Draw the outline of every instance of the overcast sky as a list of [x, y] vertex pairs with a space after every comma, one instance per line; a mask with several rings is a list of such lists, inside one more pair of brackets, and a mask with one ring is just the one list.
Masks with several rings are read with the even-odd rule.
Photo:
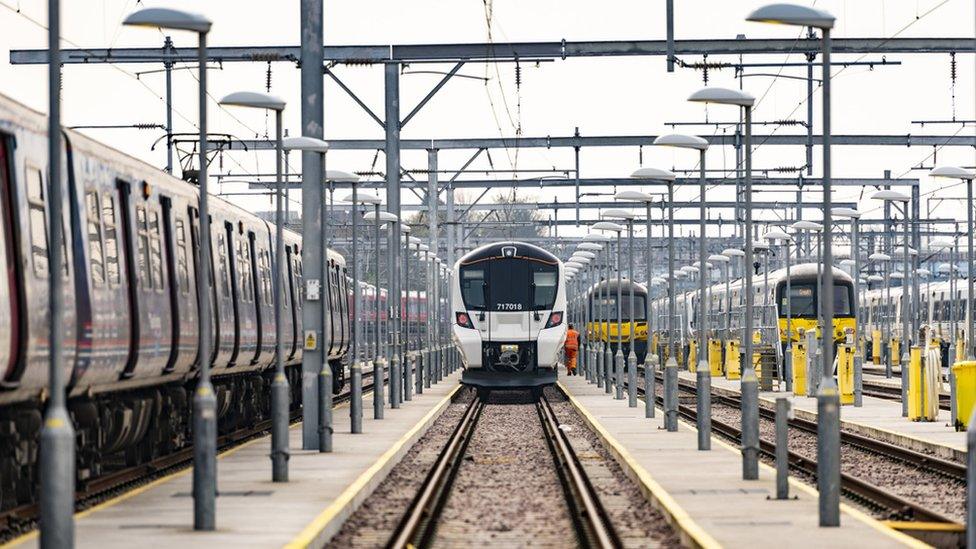
[[[703, 120], [706, 108], [685, 102], [687, 96], [703, 85], [702, 73], [686, 69], [666, 74], [664, 57], [580, 58], [523, 67], [521, 88], [516, 89], [513, 65], [466, 65], [461, 74], [490, 78], [487, 82], [462, 78], [451, 80], [404, 130], [401, 138], [488, 137], [512, 136], [519, 124], [525, 136], [571, 135], [577, 126], [583, 135], [670, 133], [665, 121]], [[486, 4], [480, 0], [327, 0], [325, 4], [325, 42], [330, 45], [486, 42], [489, 20], [494, 41], [662, 39], [665, 33], [664, 1], [498, 0]], [[972, 127], [911, 125], [917, 119], [971, 119], [974, 115], [974, 58], [959, 54], [954, 109], [949, 55], [891, 55], [887, 60], [903, 62], [901, 66], [835, 68], [833, 120], [835, 134], [951, 134], [976, 131]], [[214, 22], [210, 45], [297, 45], [299, 41], [299, 1], [226, 0], [190, 1], [75, 0], [63, 3], [63, 47], [161, 46], [160, 32], [120, 27], [123, 17], [141, 5], [166, 5], [204, 11]], [[159, 68], [151, 65], [65, 66], [63, 120], [66, 125], [164, 122], [163, 75], [134, 73]], [[826, 0], [812, 3], [837, 15], [836, 37], [969, 37], [974, 35], [974, 3], [960, 0]], [[9, 49], [46, 47], [46, 11], [43, 0], [0, 0], [0, 92], [40, 110], [46, 109], [46, 69], [42, 66], [10, 66]], [[746, 13], [765, 2], [747, 0], [681, 0], [676, 3], [676, 38], [797, 37], [799, 29], [744, 22]], [[946, 185], [910, 168], [923, 161], [931, 165], [932, 148], [836, 147], [833, 168], [835, 177], [880, 177], [887, 168], [896, 176], [921, 178], [924, 192], [940, 196], [960, 196], [962, 188], [934, 191]], [[783, 78], [755, 77], [745, 79], [746, 89], [761, 99], [754, 120], [805, 118], [805, 82]], [[325, 138], [382, 138], [382, 130], [327, 78]], [[583, 177], [624, 177], [639, 166], [637, 149], [583, 149], [580, 171]], [[159, 167], [165, 164], [164, 146], [149, 150], [161, 131], [90, 130], [89, 135]], [[210, 92], [215, 98], [236, 90], [265, 89], [265, 64], [230, 64], [210, 73]], [[210, 130], [249, 139], [273, 130], [263, 114], [238, 110], [229, 112], [210, 105]], [[573, 150], [492, 151], [494, 168], [527, 168], [572, 167]], [[381, 67], [339, 67], [335, 71], [375, 112], [383, 114], [383, 80]], [[291, 64], [272, 65], [272, 91], [294, 105], [285, 112], [286, 127], [294, 133], [299, 127], [299, 71]], [[189, 71], [178, 71], [174, 77], [177, 132], [195, 132], [197, 86]], [[271, 153], [226, 154], [215, 165], [217, 172], [251, 173], [274, 170]], [[763, 146], [756, 151], [755, 168], [803, 165], [804, 148]], [[401, 78], [401, 112], [405, 115], [441, 76], [404, 74]], [[698, 156], [689, 152], [644, 148], [644, 166], [694, 168]], [[330, 169], [369, 170], [375, 155], [371, 152], [337, 151], [329, 154]], [[939, 150], [938, 163], [973, 164], [973, 152], [965, 147]], [[734, 150], [715, 147], [708, 154], [709, 167], [734, 167]], [[837, 189], [834, 200], [861, 200], [864, 210], [878, 206], [856, 189]], [[441, 168], [459, 168], [471, 152], [444, 151], [440, 158]], [[406, 169], [426, 169], [425, 151], [407, 151], [401, 159]], [[710, 71], [710, 85], [738, 86], [731, 71]], [[268, 198], [232, 198], [250, 209], [270, 208]], [[710, 120], [734, 119], [734, 109], [711, 107]], [[963, 208], [944, 204], [934, 211], [937, 217], [962, 215]], [[174, 33], [177, 46], [195, 46], [195, 37]], [[814, 95], [816, 133], [820, 132], [820, 93]], [[548, 201], [557, 193], [528, 190], [524, 194]], [[792, 199], [792, 195], [763, 193], [759, 200]], [[678, 199], [697, 198], [697, 189], [681, 189]], [[709, 197], [731, 200], [732, 192], [721, 188]], [[879, 55], [837, 57], [843, 59], [881, 60]], [[559, 191], [559, 201], [572, 201], [572, 190]], [[805, 68], [792, 68], [781, 74], [805, 75]], [[820, 173], [820, 149], [814, 155], [815, 175]], [[222, 191], [242, 191], [244, 186], [229, 184]], [[796, 133], [801, 128], [780, 128], [776, 133]], [[484, 155], [472, 167], [489, 167]], [[699, 128], [697, 133], [711, 134], [714, 128]], [[381, 154], [375, 168], [385, 165]], [[754, 61], [784, 58], [754, 57]]]

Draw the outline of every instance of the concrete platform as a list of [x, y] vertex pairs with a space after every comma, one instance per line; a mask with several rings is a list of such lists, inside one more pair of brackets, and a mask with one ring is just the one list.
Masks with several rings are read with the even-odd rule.
[[[364, 434], [350, 435], [348, 405], [335, 409], [334, 453], [301, 450], [301, 427], [295, 424], [291, 429], [290, 483], [271, 483], [270, 436], [258, 439], [223, 453], [218, 460], [218, 487], [222, 495], [217, 500], [217, 531], [204, 533], [192, 531], [191, 469], [168, 476], [76, 515], [76, 546], [100, 549], [147, 547], [211, 548], [216, 547], [259, 547], [263, 548], [320, 546], [338, 531], [343, 521], [367, 498], [446, 407], [459, 385], [460, 372], [455, 372], [396, 410], [387, 408], [384, 420], [372, 420], [371, 398], [364, 399]], [[39, 543], [35, 532], [13, 541], [12, 546], [36, 547]]]
[[795, 500], [779, 501], [767, 498], [776, 493], [774, 469], [761, 464], [760, 479], [756, 481], [741, 480], [741, 458], [739, 450], [713, 437], [712, 450], [704, 453], [697, 450], [697, 435], [695, 427], [679, 421], [679, 432], [670, 433], [661, 429], [663, 413], [652, 419], [645, 418], [643, 401], [637, 408], [629, 408], [626, 400], [615, 400], [581, 377], [561, 377], [561, 382], [577, 408], [598, 434], [630, 477], [640, 484], [645, 493], [680, 532], [685, 545], [703, 547], [853, 547], [925, 546], [914, 539], [890, 529], [861, 512], [842, 505], [841, 528], [820, 528], [817, 523], [818, 505], [815, 490], [796, 481], [792, 482], [791, 493], [799, 497]]
[[[902, 406], [898, 401], [863, 396], [863, 406], [858, 408], [851, 405], [842, 406], [841, 413], [842, 428], [880, 440], [922, 451], [930, 452], [947, 459], [964, 460], [966, 453], [965, 432], [958, 432], [951, 426], [949, 410], [940, 410], [938, 420], [933, 422], [915, 422], [901, 416]], [[799, 396], [793, 398], [793, 409], [798, 417], [811, 420], [816, 420], [816, 398]], [[739, 395], [740, 381], [730, 381], [722, 377], [712, 377], [712, 391], [717, 394]], [[760, 392], [760, 405], [771, 409], [775, 408], [775, 398], [786, 395], [786, 392]], [[678, 376], [684, 381], [694, 383], [694, 374], [683, 370]], [[900, 381], [893, 378], [884, 382], [900, 388]]]

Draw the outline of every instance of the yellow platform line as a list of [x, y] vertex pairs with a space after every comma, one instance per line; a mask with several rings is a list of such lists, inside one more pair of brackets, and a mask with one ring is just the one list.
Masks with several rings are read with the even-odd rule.
[[566, 388], [560, 381], [559, 386], [577, 411], [617, 457], [622, 466], [631, 472], [647, 496], [656, 503], [672, 524], [678, 528], [685, 542], [690, 545], [704, 549], [721, 548], [721, 544], [699, 525], [694, 520], [653, 477], [646, 469], [637, 462], [626, 448], [618, 442], [586, 408]]
[[305, 548], [314, 543], [321, 532], [345, 509], [364, 488], [370, 484], [373, 480], [418, 433], [429, 425], [447, 406], [462, 386], [458, 384], [433, 408], [405, 434], [385, 452], [310, 523], [294, 538], [284, 548], [292, 549]]

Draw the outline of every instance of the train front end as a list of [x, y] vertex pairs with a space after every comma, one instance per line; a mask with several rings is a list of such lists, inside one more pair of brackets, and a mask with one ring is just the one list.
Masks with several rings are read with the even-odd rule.
[[454, 342], [460, 350], [464, 367], [461, 383], [486, 388], [539, 387], [555, 383], [560, 352], [564, 344], [567, 328], [565, 320], [566, 300], [562, 263], [553, 255], [537, 246], [520, 242], [505, 242], [483, 246], [462, 257], [454, 267], [455, 280], [452, 291], [452, 333]]

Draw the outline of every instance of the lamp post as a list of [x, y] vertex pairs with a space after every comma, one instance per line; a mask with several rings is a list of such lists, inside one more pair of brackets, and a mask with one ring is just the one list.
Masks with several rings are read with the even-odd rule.
[[840, 526], [840, 480], [839, 417], [840, 399], [836, 382], [830, 373], [833, 362], [833, 350], [831, 342], [827, 335], [833, 333], [833, 305], [832, 217], [831, 206], [832, 195], [831, 172], [831, 80], [830, 69], [831, 39], [830, 32], [836, 19], [826, 11], [808, 7], [788, 4], [773, 4], [756, 9], [746, 19], [750, 21], [767, 22], [821, 29], [822, 38], [823, 165], [822, 169], [823, 191], [823, 213], [824, 235], [823, 242], [822, 305], [825, 336], [822, 357], [823, 381], [818, 392], [818, 457], [819, 519], [820, 526]]
[[884, 322], [882, 327], [884, 332], [882, 339], [882, 359], [884, 363], [886, 378], [892, 378], [892, 363], [890, 355], [890, 348], [889, 344], [891, 335], [890, 330], [890, 302], [891, 298], [890, 291], [890, 268], [887, 263], [892, 259], [890, 255], [883, 253], [877, 252], [869, 255], [868, 260], [871, 262], [882, 263], [885, 276], [880, 276], [876, 282], [883, 282], [885, 297], [885, 304], [882, 309], [884, 312]]
[[[375, 259], [376, 271], [374, 275], [374, 283], [376, 290], [374, 329], [374, 374], [373, 405], [374, 419], [384, 419], [384, 392], [383, 387], [386, 376], [386, 360], [381, 350], [380, 338], [381, 326], [381, 315], [380, 298], [381, 294], [379, 273], [380, 267], [380, 226], [387, 223], [394, 224], [398, 221], [398, 217], [392, 213], [380, 210], [381, 199], [373, 195], [367, 195], [359, 197], [361, 204], [373, 204], [374, 208], [373, 212], [367, 212], [363, 217], [364, 221], [372, 221], [374, 225]], [[393, 286], [392, 273], [388, 273], [387, 288], [388, 301], [387, 310], [390, 310], [390, 300], [395, 299], [391, 292]], [[389, 385], [391, 393], [395, 390], [394, 373], [391, 369], [389, 379]], [[392, 319], [387, 319], [385, 328], [389, 330]]]
[[[607, 364], [605, 364], [606, 357], [609, 353], [606, 342], [603, 337], [603, 324], [609, 321], [606, 309], [606, 299], [608, 292], [609, 277], [604, 277], [598, 262], [597, 267], [595, 291], [599, 298], [599, 309], [597, 315], [596, 329], [598, 341], [595, 351], [596, 356], [594, 361], [598, 387], [604, 387], [604, 379], [609, 380], [609, 374], [605, 374]], [[583, 237], [584, 242], [595, 243], [602, 243], [604, 251], [603, 256], [605, 265], [609, 264], [610, 247], [611, 241], [610, 237], [601, 233], [591, 232]], [[606, 284], [600, 282], [601, 277]]]
[[276, 368], [271, 386], [272, 416], [272, 474], [274, 482], [286, 482], [288, 478], [289, 443], [288, 432], [289, 386], [284, 367], [284, 327], [282, 322], [283, 308], [283, 286], [286, 270], [284, 236], [282, 169], [283, 138], [282, 118], [285, 102], [279, 98], [262, 92], [241, 91], [230, 94], [220, 100], [220, 105], [275, 111], [276, 143], [275, 147], [276, 161], [276, 182], [275, 191], [276, 209], [275, 220], [276, 228], [274, 293], [275, 303], [276, 347]]
[[[974, 360], [974, 329], [976, 329], [976, 314], [973, 314], [974, 292], [974, 240], [973, 233], [975, 229], [973, 217], [973, 182], [976, 175], [972, 172], [961, 168], [950, 166], [936, 167], [928, 173], [933, 177], [958, 179], [966, 183], [967, 198], [966, 202], [967, 218], [967, 228], [966, 232], [967, 242], [967, 306], [963, 309], [970, 312], [967, 316], [967, 326], [965, 338], [965, 352], [966, 360]], [[953, 333], [953, 338], [957, 337]]]
[[[216, 400], [210, 379], [211, 329], [201, 329], [198, 352], [200, 375], [193, 398], [193, 429], [194, 445], [193, 476], [194, 530], [215, 530], [216, 468]], [[145, 8], [129, 15], [124, 21], [123, 25], [196, 32], [198, 36], [199, 169], [198, 173], [199, 199], [198, 209], [200, 234], [210, 235], [210, 228], [207, 171], [207, 66], [206, 39], [211, 26], [211, 21], [202, 15], [166, 8]], [[198, 248], [196, 290], [198, 296], [208, 295], [211, 269], [210, 238], [201, 238]], [[41, 515], [42, 539], [46, 528], [52, 533], [64, 530], [64, 523], [57, 520], [57, 514], [45, 515], [45, 506], [42, 502]], [[212, 326], [210, 300], [199, 299], [200, 326]], [[70, 449], [53, 452], [42, 451], [42, 455], [50, 455], [55, 459], [68, 459], [73, 464], [74, 441], [71, 435]], [[60, 95], [52, 91], [60, 88], [60, 69], [58, 65], [58, 86], [52, 86], [50, 98], [54, 107]], [[63, 478], [54, 475], [44, 477], [54, 481], [45, 484], [54, 488]], [[52, 39], [52, 60], [59, 56], [57, 39]], [[54, 37], [58, 36], [60, 24], [51, 24], [48, 32]], [[52, 180], [60, 182], [60, 177], [53, 177], [60, 164], [51, 163]], [[73, 494], [67, 494], [71, 499], [67, 503], [68, 517], [73, 509]], [[57, 9], [48, 14], [54, 22], [58, 22]], [[61, 495], [57, 509], [63, 509], [65, 493]], [[59, 225], [51, 231], [53, 237], [61, 230]], [[64, 391], [54, 391], [52, 386], [52, 399]], [[52, 338], [55, 346], [60, 346], [60, 338]], [[54, 346], [51, 357], [60, 356]], [[53, 108], [52, 115], [59, 115], [59, 108]], [[59, 157], [59, 150], [52, 152], [52, 157]], [[61, 377], [52, 377], [53, 383]], [[73, 473], [69, 482], [75, 482]], [[56, 0], [52, 0], [52, 5], [56, 7]], [[55, 536], [55, 541], [63, 541]], [[60, 133], [53, 138], [59, 139]]]
[[[744, 258], [745, 254], [744, 249], [734, 248], [727, 248], [720, 253], [729, 259], [726, 265], [725, 290], [726, 302], [725, 306], [726, 314], [726, 318], [725, 327], [726, 337], [731, 338], [732, 334], [731, 318], [732, 314], [732, 304], [731, 299], [730, 284], [733, 273], [732, 268], [733, 258]], [[726, 349], [725, 345], [728, 341], [723, 341], [723, 349]], [[744, 321], [744, 317], [740, 320]]]
[[[584, 304], [586, 291], [583, 286], [584, 276], [580, 274], [577, 281], [577, 292], [575, 321], [578, 325], [583, 326], [583, 330], [581, 334], [586, 332], [586, 309]], [[587, 275], [589, 271], [589, 266], [597, 257], [595, 253], [584, 250], [577, 250], [571, 257], [570, 261], [582, 264], [578, 270], [582, 271], [585, 267]], [[586, 369], [585, 362], [585, 350], [582, 346], [581, 341], [581, 348], [578, 354], [579, 358], [579, 362], [583, 364], [582, 367], [589, 381], [589, 373]], [[580, 368], [580, 363], [577, 366], [577, 373]], [[581, 340], [585, 338], [581, 337]]]
[[[629, 309], [628, 317], [629, 331], [628, 339], [629, 349], [626, 359], [628, 375], [628, 401], [630, 407], [637, 407], [636, 380], [636, 353], [634, 348], [636, 341], [635, 332], [636, 326], [634, 320], [635, 315], [634, 302], [634, 275], [633, 232], [635, 213], [626, 210], [614, 209], [608, 209], [601, 214], [605, 218], [626, 220], [628, 233], [628, 278], [630, 282]], [[618, 370], [617, 389], [618, 399], [622, 398], [622, 371]], [[622, 333], [618, 331], [618, 351], [620, 351], [624, 343]], [[618, 284], [622, 283], [623, 278], [618, 267]]]
[[758, 407], [758, 381], [753, 363], [753, 319], [754, 297], [751, 266], [753, 262], [752, 205], [752, 150], [751, 140], [752, 108], [755, 102], [755, 97], [740, 90], [721, 88], [704, 88], [691, 95], [688, 100], [692, 102], [722, 104], [736, 106], [744, 110], [745, 126], [744, 146], [745, 150], [745, 229], [744, 233], [745, 263], [745, 331], [743, 344], [745, 360], [741, 380], [743, 478], [747, 480], [758, 479], [759, 428]]
[[[809, 367], [807, 373], [808, 384], [806, 396], [815, 397], [819, 389], [821, 375], [815, 375], [821, 369], [822, 363], [815, 359], [818, 353], [822, 353], [822, 349], [827, 343], [831, 330], [823, 326], [822, 306], [817, 306], [816, 316], [817, 320], [814, 335], [822, 334], [822, 340], [817, 349], [807, 348], [807, 361], [808, 367], [812, 365], [812, 372]], [[792, 224], [791, 228], [798, 233], [808, 232], [817, 234], [817, 279], [815, 296], [822, 296], [822, 284], [823, 280], [821, 276], [822, 266], [820, 260], [821, 249], [820, 245], [823, 226], [811, 221], [801, 220]], [[812, 237], [807, 242], [812, 241]]]
[[902, 417], [908, 417], [908, 376], [911, 339], [911, 296], [906, 283], [910, 270], [910, 224], [908, 203], [911, 198], [906, 194], [892, 190], [882, 190], [873, 194], [871, 198], [901, 205], [904, 216], [903, 269], [904, 277], [902, 282], [901, 309], [902, 322], [901, 365], [902, 397]]
[[[703, 268], [699, 273], [699, 308], [698, 337], [699, 363], [696, 371], [697, 385], [701, 389], [697, 391], [698, 417], [705, 416], [708, 429], [702, 429], [703, 425], [699, 422], [698, 450], [710, 450], [710, 379], [710, 374], [705, 353], [707, 349], [707, 306], [705, 298], [707, 271]], [[699, 240], [699, 262], [703, 264], [706, 260], [706, 222], [707, 218], [706, 197], [706, 153], [709, 143], [701, 137], [677, 134], [670, 134], [657, 137], [653, 144], [660, 146], [668, 146], [699, 151], [699, 205], [700, 209]]]
[[[315, 294], [310, 288], [317, 282], [323, 304], [320, 309], [322, 313], [321, 321], [322, 331], [321, 337], [315, 338], [318, 343], [317, 348], [309, 349], [306, 344], [305, 353], [319, 352], [321, 360], [316, 389], [316, 410], [314, 414], [308, 413], [308, 407], [303, 410], [303, 445], [307, 450], [316, 448], [321, 452], [332, 452], [332, 375], [328, 353], [331, 346], [331, 301], [329, 277], [328, 240], [328, 211], [324, 204], [320, 211], [319, 227], [322, 232], [321, 244], [323, 248], [320, 252], [322, 280], [318, 281], [306, 280], [306, 299], [311, 300]], [[321, 139], [305, 136], [286, 138], [282, 144], [285, 151], [295, 150], [319, 154], [323, 174], [325, 174], [325, 156], [329, 145]], [[310, 426], [306, 432], [306, 422]]]
[[577, 250], [587, 251], [592, 254], [591, 263], [587, 266], [586, 277], [586, 289], [582, 297], [583, 301], [584, 321], [581, 342], [581, 349], [580, 354], [584, 359], [584, 368], [589, 382], [595, 382], [595, 363], [590, 342], [592, 336], [591, 326], [594, 322], [595, 306], [595, 292], [598, 276], [594, 281], [593, 270], [598, 264], [599, 254], [603, 246], [595, 242], [582, 242], [578, 245]]
[[[778, 229], [774, 229], [767, 232], [763, 238], [772, 244], [781, 243], [785, 262], [786, 278], [786, 285], [785, 290], [786, 298], [786, 302], [784, 307], [786, 320], [786, 336], [785, 349], [783, 350], [784, 360], [784, 370], [783, 375], [787, 392], [792, 392], [792, 327], [791, 320], [792, 316], [791, 303], [790, 253], [790, 244], [793, 238], [783, 231]], [[777, 310], [782, 303], [776, 303]]]
[[[623, 400], [622, 386], [623, 364], [624, 360], [622, 350], [622, 293], [621, 262], [620, 258], [621, 252], [621, 235], [625, 228], [621, 225], [605, 221], [594, 223], [593, 229], [612, 232], [616, 234], [617, 243], [616, 250], [616, 278], [617, 294], [615, 299], [616, 303], [616, 324], [617, 344], [615, 353], [611, 356], [612, 345], [608, 345], [607, 356], [607, 371], [611, 370], [609, 365], [613, 363], [614, 381], [616, 385], [615, 396], [617, 400]], [[606, 389], [609, 394], [610, 390], [609, 384]], [[610, 334], [608, 329], [608, 341], [610, 338]], [[609, 374], [606, 381], [609, 382]]]
[[[408, 356], [403, 364], [403, 396], [405, 401], [412, 401], [413, 378], [416, 361], [415, 351], [419, 351], [419, 345], [414, 341], [415, 350], [411, 349], [411, 343], [410, 294], [410, 278], [409, 261], [411, 249], [418, 251], [422, 241], [418, 238], [406, 234], [405, 239], [407, 246], [407, 251], [404, 255], [404, 287], [406, 291], [406, 345], [405, 349]], [[419, 312], [419, 293], [414, 308], [417, 314], [418, 334], [420, 321]], [[405, 224], [401, 227], [410, 227]]]
[[851, 261], [853, 270], [852, 274], [854, 286], [854, 304], [853, 302], [855, 321], [854, 385], [854, 407], [861, 407], [863, 403], [863, 357], [860, 351], [861, 347], [859, 343], [865, 334], [861, 333], [865, 318], [862, 312], [860, 277], [861, 267], [861, 260], [859, 234], [859, 220], [862, 214], [855, 209], [847, 208], [834, 208], [832, 213], [837, 217], [849, 219], [851, 224]]

